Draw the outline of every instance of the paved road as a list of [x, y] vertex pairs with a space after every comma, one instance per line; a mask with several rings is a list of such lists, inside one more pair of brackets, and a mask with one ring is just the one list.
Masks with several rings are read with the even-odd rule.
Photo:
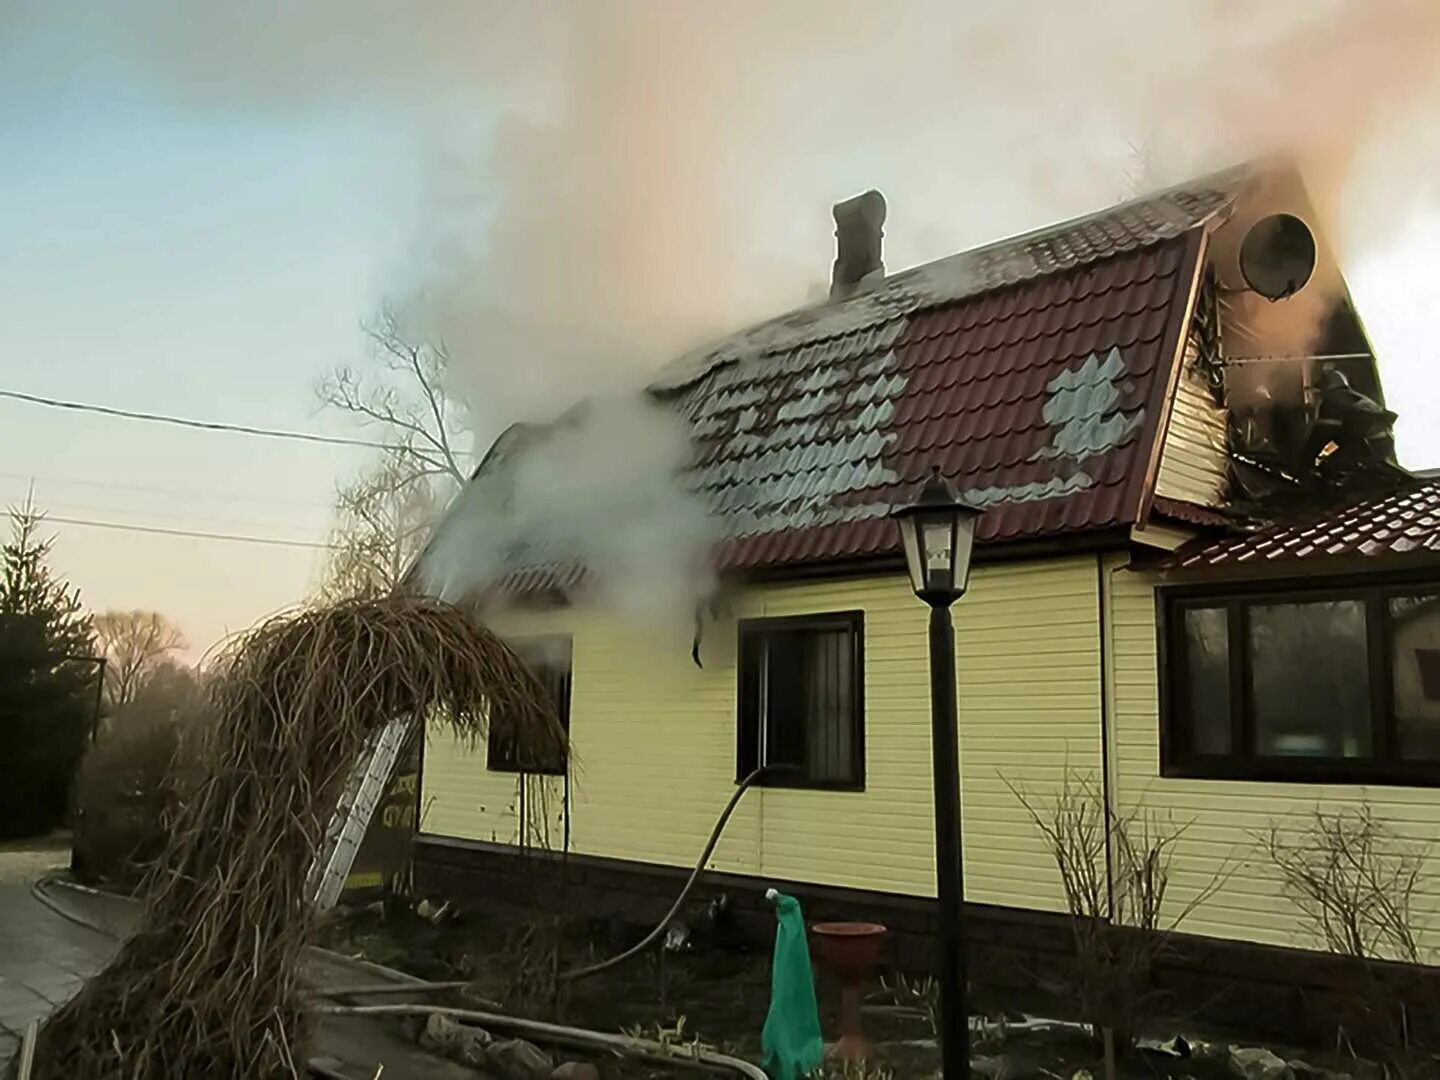
[[0, 848], [0, 1072], [14, 1053], [28, 1021], [42, 1018], [55, 1006], [73, 996], [85, 979], [106, 964], [116, 945], [109, 937], [61, 918], [33, 897], [30, 885], [50, 869], [62, 868], [68, 864], [68, 850], [51, 845]]

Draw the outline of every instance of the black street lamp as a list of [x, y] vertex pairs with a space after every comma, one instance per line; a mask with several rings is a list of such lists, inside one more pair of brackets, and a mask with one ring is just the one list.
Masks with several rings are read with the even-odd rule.
[[939, 1034], [944, 1080], [969, 1080], [969, 1035], [965, 954], [964, 903], [954, 635], [950, 607], [967, 589], [976, 522], [981, 511], [958, 500], [936, 467], [916, 503], [893, 512], [900, 531], [912, 585], [916, 595], [931, 606], [929, 633], [931, 688], [933, 779], [935, 807], [936, 866], [942, 942], [939, 970]]

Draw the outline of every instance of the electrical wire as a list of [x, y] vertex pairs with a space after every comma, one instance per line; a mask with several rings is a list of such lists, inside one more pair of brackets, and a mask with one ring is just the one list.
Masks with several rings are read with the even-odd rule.
[[[185, 508], [139, 506], [52, 498], [47, 494], [33, 496], [47, 518], [55, 514], [141, 524], [159, 527], [215, 529], [245, 533], [256, 531], [262, 535], [274, 528], [284, 531], [294, 528], [302, 532], [311, 531], [308, 527], [325, 513], [318, 507], [305, 515], [295, 510], [286, 515], [270, 517], [262, 515], [246, 518], [192, 512]], [[12, 507], [26, 504], [27, 495], [15, 495], [3, 501]]]
[[0, 397], [42, 406], [203, 430], [252, 435], [324, 444], [395, 450], [404, 448], [400, 445], [351, 438], [194, 419], [51, 398], [18, 391], [0, 389]]
[[[45, 515], [42, 522], [100, 528], [122, 531], [186, 538], [249, 543], [264, 545], [325, 550], [334, 550], [336, 545], [329, 543], [285, 538], [265, 537], [169, 528], [154, 526]], [[7, 516], [13, 518], [17, 516], [14, 511], [6, 511]]]
[[17, 480], [47, 485], [76, 486], [170, 496], [177, 496], [189, 499], [217, 499], [229, 502], [243, 502], [314, 509], [333, 509], [333, 504], [242, 493], [217, 489], [177, 488], [119, 483], [80, 478], [0, 470], [0, 479]]

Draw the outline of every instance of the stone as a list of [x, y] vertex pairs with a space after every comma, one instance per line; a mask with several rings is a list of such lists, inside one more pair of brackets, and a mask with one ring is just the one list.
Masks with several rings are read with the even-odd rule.
[[1287, 1063], [1292, 1074], [1296, 1080], [1353, 1080], [1351, 1074], [1329, 1070], [1298, 1059], [1293, 1059]]
[[1232, 1074], [1240, 1080], [1291, 1080], [1291, 1071], [1285, 1060], [1266, 1048], [1246, 1047], [1232, 1047], [1229, 1056], [1229, 1068]]
[[421, 1048], [440, 1054], [466, 1065], [476, 1067], [485, 1065], [488, 1061], [488, 1049], [493, 1042], [493, 1037], [483, 1029], [460, 1024], [443, 1015], [436, 1013], [429, 1016], [419, 1038]]
[[506, 1080], [548, 1080], [555, 1068], [555, 1064], [549, 1055], [533, 1044], [521, 1039], [511, 1039], [493, 1043], [487, 1048], [487, 1063]]
[[599, 1080], [599, 1074], [597, 1068], [588, 1062], [568, 1061], [559, 1065], [551, 1074], [550, 1080]]

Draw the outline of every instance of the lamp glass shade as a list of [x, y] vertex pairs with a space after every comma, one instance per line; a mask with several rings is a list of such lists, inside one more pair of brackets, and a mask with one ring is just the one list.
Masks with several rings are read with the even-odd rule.
[[967, 589], [976, 521], [981, 511], [958, 500], [937, 473], [926, 485], [917, 503], [897, 510], [893, 515], [899, 528], [912, 586], [917, 595], [929, 600], [955, 600]]

